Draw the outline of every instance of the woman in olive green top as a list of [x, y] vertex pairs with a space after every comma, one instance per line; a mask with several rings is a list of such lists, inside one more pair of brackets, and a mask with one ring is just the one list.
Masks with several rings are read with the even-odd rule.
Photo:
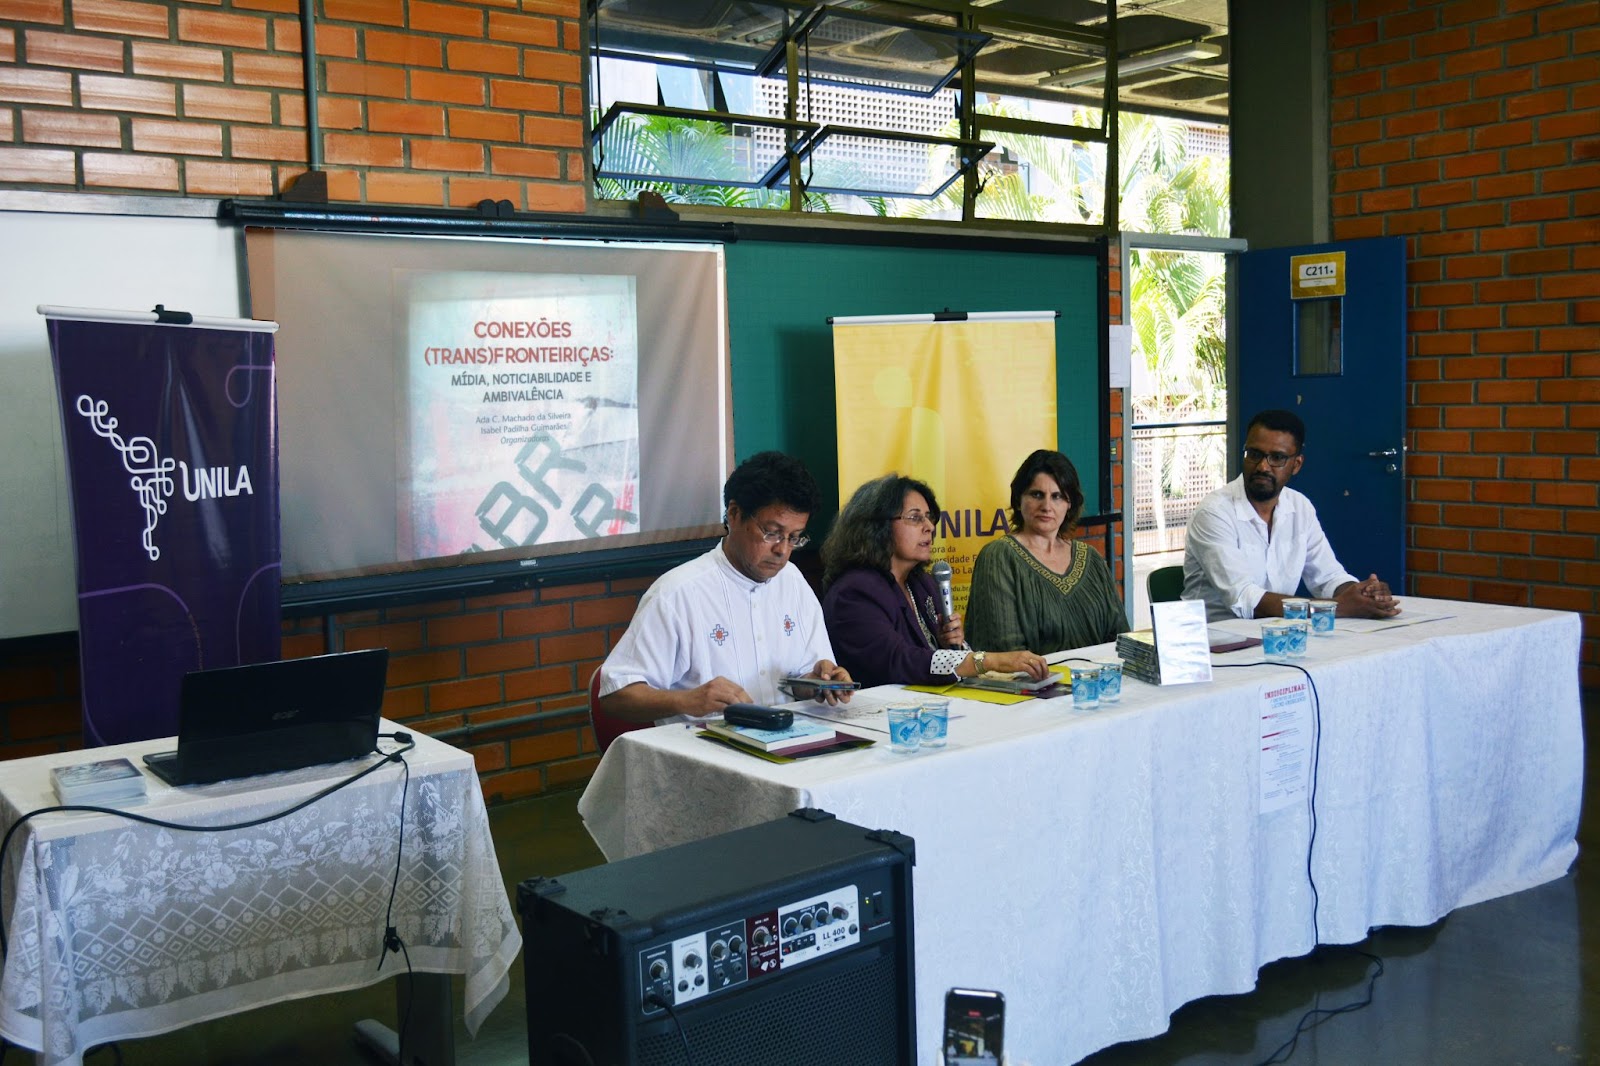
[[1128, 626], [1121, 599], [1104, 558], [1091, 546], [1072, 537], [1084, 500], [1075, 466], [1060, 452], [1041, 449], [1027, 456], [1011, 483], [1012, 533], [983, 547], [975, 561], [966, 613], [966, 634], [973, 646], [1001, 650], [1026, 649], [1041, 655], [1113, 641]]

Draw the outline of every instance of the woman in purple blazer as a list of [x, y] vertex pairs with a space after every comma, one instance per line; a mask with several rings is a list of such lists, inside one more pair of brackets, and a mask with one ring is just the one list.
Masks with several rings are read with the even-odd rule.
[[960, 615], [945, 616], [935, 583], [927, 569], [939, 514], [934, 493], [924, 482], [892, 473], [861, 485], [843, 507], [823, 547], [824, 583], [823, 614], [837, 661], [861, 684], [946, 684], [990, 670], [1006, 672], [1024, 671], [1037, 680], [1049, 672], [1043, 658], [1028, 651], [986, 653], [966, 646]]

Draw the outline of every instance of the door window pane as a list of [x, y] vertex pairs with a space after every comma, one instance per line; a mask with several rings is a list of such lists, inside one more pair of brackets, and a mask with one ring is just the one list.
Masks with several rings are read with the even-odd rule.
[[1314, 376], [1341, 375], [1342, 368], [1342, 298], [1295, 301], [1295, 376]]

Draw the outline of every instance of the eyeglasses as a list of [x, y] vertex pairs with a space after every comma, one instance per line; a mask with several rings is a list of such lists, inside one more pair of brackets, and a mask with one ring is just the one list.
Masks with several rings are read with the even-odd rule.
[[937, 514], [932, 512], [910, 511], [894, 517], [910, 526], [920, 526], [925, 524], [937, 526]]
[[1068, 498], [1064, 493], [1057, 491], [1047, 493], [1043, 490], [1032, 489], [1024, 491], [1023, 496], [1036, 503], [1042, 502], [1047, 498], [1057, 503], [1066, 502]]
[[1264, 462], [1274, 470], [1281, 469], [1293, 458], [1297, 457], [1299, 453], [1292, 454], [1277, 452], [1268, 453], [1252, 447], [1246, 447], [1243, 452], [1243, 458], [1246, 464], [1258, 465]]
[[786, 541], [788, 546], [792, 550], [797, 550], [805, 547], [811, 539], [809, 535], [804, 532], [786, 535], [781, 529], [760, 529], [761, 535], [764, 542], [770, 545], [776, 545]]

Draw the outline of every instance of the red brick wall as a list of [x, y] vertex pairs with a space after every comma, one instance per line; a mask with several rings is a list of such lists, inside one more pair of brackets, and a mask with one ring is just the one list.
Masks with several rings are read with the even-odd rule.
[[285, 657], [386, 646], [391, 654], [384, 715], [430, 734], [470, 727], [472, 732], [449, 739], [474, 754], [488, 800], [509, 799], [585, 782], [599, 758], [588, 716], [587, 687], [590, 677], [631, 618], [639, 595], [654, 579], [649, 577], [563, 586], [466, 599], [458, 598], [285, 622], [283, 650]]
[[1412, 593], [1583, 612], [1582, 683], [1600, 688], [1600, 333], [1600, 4], [1593, 0], [1335, 0], [1329, 3], [1334, 238], [1405, 236], [1409, 260], [1409, 588]]
[[[306, 111], [298, 0], [0, 0], [0, 188], [251, 197], [277, 196], [307, 168]], [[323, 159], [332, 200], [468, 207], [483, 199], [508, 200], [521, 210], [585, 210], [579, 0], [321, 0], [316, 32]]]

